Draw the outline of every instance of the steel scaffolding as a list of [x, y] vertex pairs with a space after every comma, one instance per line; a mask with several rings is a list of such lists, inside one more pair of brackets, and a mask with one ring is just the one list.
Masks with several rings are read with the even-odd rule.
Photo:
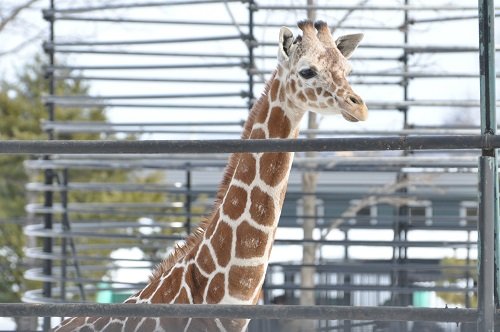
[[[494, 331], [499, 299], [498, 176], [496, 150], [500, 145], [496, 130], [494, 18], [496, 14], [493, 0], [479, 0], [477, 5], [421, 5], [405, 0], [399, 5], [354, 4], [280, 5], [250, 0], [198, 0], [128, 3], [59, 8], [54, 0], [43, 13], [51, 31], [43, 47], [49, 59], [44, 71], [51, 85], [44, 100], [49, 115], [43, 125], [48, 141], [0, 141], [0, 154], [32, 155], [25, 163], [26, 170], [44, 177], [27, 184], [26, 188], [41, 198], [25, 207], [28, 213], [40, 217], [40, 224], [26, 225], [25, 235], [40, 240], [40, 247], [27, 248], [26, 255], [41, 263], [27, 270], [25, 278], [40, 282], [43, 288], [27, 291], [23, 304], [0, 305], [2, 315], [44, 317], [43, 330], [48, 331], [53, 323], [50, 317], [79, 315], [120, 316], [220, 317], [256, 319], [251, 331], [273, 331], [278, 329], [269, 319], [316, 319], [318, 331], [418, 331], [417, 322], [430, 322], [447, 331], [481, 331]], [[144, 286], [144, 281], [121, 280], [114, 274], [124, 261], [130, 270], [149, 269], [161, 260], [162, 251], [184, 238], [209, 210], [212, 197], [229, 153], [270, 151], [323, 152], [312, 159], [299, 154], [295, 160], [280, 227], [286, 231], [297, 229], [306, 217], [314, 219], [320, 236], [308, 241], [292, 236], [277, 237], [277, 249], [313, 244], [318, 247], [315, 288], [302, 287], [298, 278], [302, 264], [296, 260], [270, 262], [263, 290], [263, 306], [198, 306], [94, 304], [97, 294], [108, 292], [118, 297]], [[310, 8], [331, 17], [335, 32], [353, 30], [400, 36], [399, 41], [378, 43], [366, 42], [352, 59], [361, 68], [353, 72], [351, 83], [367, 90], [392, 91], [367, 101], [370, 112], [399, 116], [402, 122], [385, 130], [376, 129], [359, 130], [307, 129], [301, 135], [321, 137], [292, 140], [237, 140], [247, 112], [270, 73], [276, 44], [267, 32], [281, 26], [295, 24], [279, 13], [297, 13], [301, 18]], [[419, 45], [412, 42], [414, 27], [475, 20], [479, 21], [479, 45]], [[154, 26], [167, 32], [179, 27], [195, 31], [182, 37], [148, 35], [119, 37], [106, 35], [89, 38], [59, 38], [60, 25], [120, 25], [134, 29]], [[435, 99], [411, 97], [414, 82], [440, 82], [451, 78], [461, 82], [480, 81], [480, 98], [468, 97]], [[418, 55], [479, 54], [479, 72], [452, 71], [415, 68], [411, 61]], [[454, 110], [468, 108], [480, 109], [482, 123], [459, 126], [441, 126], [411, 123], [412, 111], [428, 115], [445, 108]], [[164, 183], [126, 183], [73, 179], [78, 172], [118, 171], [131, 172], [167, 171], [171, 178]], [[142, 113], [139, 121], [65, 121], [60, 115], [73, 108], [101, 108], [121, 114]], [[148, 9], [161, 10], [174, 7], [201, 8], [223, 12], [229, 19], [214, 17], [186, 19], [166, 15], [165, 19], [146, 18], [135, 13]], [[164, 195], [161, 203], [74, 201], [75, 195], [108, 192]], [[415, 296], [423, 294], [458, 294], [464, 298], [464, 309], [416, 308]], [[425, 249], [459, 251], [464, 255], [463, 262], [413, 258], [412, 252]], [[82, 81], [101, 86], [87, 95], [61, 95], [56, 92], [57, 83]], [[400, 23], [371, 21], [351, 22], [340, 19], [345, 13], [382, 12]], [[318, 171], [324, 182], [313, 194], [300, 191], [300, 173]], [[389, 258], [379, 259], [360, 258], [352, 253], [357, 248], [389, 251]], [[272, 306], [276, 304], [297, 304], [300, 291], [314, 291], [317, 306]], [[309, 194], [318, 198], [317, 213], [310, 216], [300, 211], [302, 199]], [[143, 249], [143, 257], [115, 258], [110, 253], [118, 249], [135, 247]], [[389, 231], [393, 238], [351, 238], [358, 231]], [[227, 119], [198, 119], [200, 112], [216, 112], [228, 114]], [[67, 140], [72, 134], [97, 134], [96, 140]], [[364, 198], [375, 203], [348, 214], [351, 207]], [[57, 55], [81, 56], [83, 60], [59, 64]], [[411, 238], [418, 231], [439, 234], [440, 238]], [[115, 84], [128, 84], [133, 88], [118, 94]], [[335, 237], [328, 237], [330, 222], [335, 222]], [[192, 114], [191, 121], [174, 118], [183, 113]], [[170, 121], [158, 115], [162, 112], [174, 115]], [[427, 214], [435, 205], [443, 214]], [[373, 70], [372, 63], [391, 69]], [[450, 234], [459, 232], [467, 236], [455, 239]], [[203, 48], [213, 42], [217, 48]], [[278, 18], [269, 22], [271, 13]], [[329, 252], [341, 253], [332, 258]]]

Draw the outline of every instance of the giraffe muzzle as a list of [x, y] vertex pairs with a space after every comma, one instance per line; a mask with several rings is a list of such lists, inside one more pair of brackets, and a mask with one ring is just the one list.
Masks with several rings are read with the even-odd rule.
[[368, 109], [366, 105], [362, 99], [358, 96], [354, 94], [350, 94], [345, 97], [341, 113], [343, 117], [347, 120], [351, 122], [365, 121], [368, 116]]

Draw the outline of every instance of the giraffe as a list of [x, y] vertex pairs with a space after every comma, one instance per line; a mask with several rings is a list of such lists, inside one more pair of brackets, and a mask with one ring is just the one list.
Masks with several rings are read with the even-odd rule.
[[[252, 305], [258, 301], [286, 191], [288, 179], [294, 154], [290, 152], [268, 153], [236, 153], [231, 156], [218, 192], [212, 214], [189, 236], [184, 244], [176, 247], [173, 253], [156, 268], [145, 288], [130, 297], [125, 303], [239, 304]], [[362, 34], [345, 35], [334, 40], [326, 22], [305, 20], [297, 23], [302, 33], [294, 39], [293, 32], [282, 26], [279, 36], [278, 65], [260, 98], [253, 107], [243, 129], [242, 139], [297, 138], [301, 119], [308, 110], [322, 114], [340, 114], [350, 122], [364, 121], [367, 116], [367, 108], [364, 102], [353, 90], [346, 79], [351, 70], [348, 60], [362, 38]], [[222, 319], [114, 317], [77, 317], [65, 319], [54, 332], [81, 331], [244, 331], [250, 321], [246, 319]]]

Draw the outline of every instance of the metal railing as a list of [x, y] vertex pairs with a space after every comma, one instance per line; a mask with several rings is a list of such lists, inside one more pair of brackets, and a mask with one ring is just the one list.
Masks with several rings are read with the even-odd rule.
[[[42, 261], [42, 267], [28, 270], [25, 278], [42, 282], [44, 288], [26, 293], [25, 300], [44, 304], [0, 304], [2, 316], [44, 316], [44, 331], [50, 328], [50, 316], [140, 316], [248, 318], [259, 319], [312, 319], [322, 321], [317, 330], [364, 331], [363, 323], [374, 327], [374, 321], [419, 321], [465, 323], [477, 322], [479, 331], [493, 331], [498, 301], [495, 262], [497, 223], [498, 186], [495, 149], [500, 148], [500, 141], [495, 134], [495, 86], [493, 21], [495, 14], [492, 0], [479, 0], [479, 15], [471, 15], [476, 6], [420, 6], [408, 4], [397, 6], [319, 5], [315, 9], [329, 11], [388, 11], [404, 17], [402, 25], [344, 25], [338, 28], [383, 32], [401, 30], [405, 40], [393, 44], [371, 43], [360, 46], [361, 51], [386, 50], [384, 54], [361, 54], [352, 58], [353, 62], [398, 62], [398, 70], [382, 71], [359, 70], [353, 73], [353, 83], [378, 88], [399, 88], [403, 93], [402, 100], [367, 102], [370, 110], [401, 113], [404, 117], [402, 130], [380, 131], [304, 131], [321, 135], [337, 135], [341, 137], [291, 140], [165, 140], [161, 139], [130, 141], [124, 140], [68, 141], [57, 138], [68, 133], [135, 133], [178, 134], [193, 126], [191, 134], [220, 135], [236, 134], [242, 123], [238, 121], [152, 123], [137, 121], [133, 123], [66, 123], [58, 121], [55, 111], [73, 107], [108, 107], [112, 109], [221, 110], [239, 112], [241, 119], [254, 100], [254, 85], [262, 84], [271, 71], [264, 62], [274, 57], [268, 51], [276, 42], [257, 39], [259, 29], [280, 27], [282, 23], [260, 20], [259, 14], [267, 11], [306, 10], [308, 6], [272, 6], [252, 1], [230, 1], [198, 0], [58, 8], [53, 0], [43, 16], [50, 24], [50, 38], [43, 46], [50, 58], [45, 72], [50, 81], [50, 91], [45, 99], [49, 116], [44, 126], [50, 141], [0, 141], [0, 154], [22, 154], [40, 157], [26, 162], [28, 169], [44, 172], [44, 182], [28, 184], [29, 190], [43, 194], [43, 203], [28, 205], [28, 211], [41, 216], [43, 223], [26, 227], [26, 234], [43, 240], [43, 246], [27, 249], [28, 256]], [[318, 278], [346, 276], [342, 283], [319, 282], [314, 290], [328, 301], [333, 300], [328, 292], [344, 292], [347, 299], [356, 292], [391, 293], [405, 305], [409, 294], [418, 291], [454, 292], [469, 297], [478, 294], [478, 309], [455, 309], [352, 306], [352, 301], [345, 306], [204, 306], [71, 304], [68, 294], [80, 301], [88, 301], [98, 291], [115, 289], [111, 286], [97, 285], [102, 279], [84, 272], [101, 272], [109, 268], [102, 264], [123, 261], [109, 256], [109, 251], [136, 243], [153, 253], [180, 239], [204, 215], [206, 206], [194, 200], [201, 195], [213, 196], [213, 191], [197, 187], [190, 177], [197, 171], [220, 170], [225, 162], [221, 153], [267, 151], [380, 151], [402, 151], [404, 155], [356, 157], [297, 158], [293, 172], [312, 170], [324, 172], [349, 171], [407, 174], [413, 172], [470, 175], [479, 171], [481, 187], [479, 216], [460, 217], [452, 213], [433, 217], [433, 224], [400, 212], [374, 225], [369, 217], [357, 217], [354, 224], [339, 212], [325, 213], [322, 217], [283, 212], [283, 222], [309, 217], [344, 220], [337, 230], [346, 235], [344, 240], [321, 239], [309, 241], [316, 245], [340, 248], [347, 253], [339, 262], [323, 258]], [[55, 25], [57, 21], [159, 25], [163, 26], [240, 27], [238, 33], [202, 33], [194, 37], [126, 40], [55, 40]], [[411, 25], [440, 22], [439, 18], [411, 18], [407, 13], [433, 11], [467, 11], [467, 16], [441, 17], [441, 21], [480, 19], [480, 46], [414, 46], [408, 40]], [[92, 16], [96, 12], [110, 13], [116, 9], [215, 4], [224, 2], [247, 7], [248, 19], [244, 22], [213, 20], [148, 19], [144, 18]], [[220, 87], [217, 91], [193, 92], [110, 94], [83, 96], [56, 95], [55, 83], [68, 80], [149, 84], [200, 84]], [[165, 169], [186, 172], [180, 187], [173, 183], [159, 184], [80, 183], [71, 181], [68, 170]], [[481, 79], [481, 100], [410, 100], [410, 81], [446, 79]], [[407, 116], [410, 109], [419, 108], [424, 112], [445, 107], [481, 107], [481, 128], [411, 128]], [[67, 196], [74, 191], [94, 192], [108, 190], [181, 195], [181, 206], [164, 206], [91, 203], [76, 205]], [[415, 54], [479, 53], [481, 61], [481, 72], [438, 72], [412, 69], [407, 60]], [[410, 261], [405, 251], [414, 248], [447, 248], [467, 250], [467, 265], [443, 265]], [[176, 58], [187, 62], [97, 63], [56, 65], [55, 55], [73, 54]], [[479, 227], [479, 240], [409, 241], [405, 236], [416, 230], [453, 230], [458, 228], [469, 234]], [[382, 247], [400, 253], [385, 261], [353, 265], [348, 253], [352, 246]], [[240, 43], [244, 50], [225, 52], [170, 50], [163, 46], [207, 42]], [[467, 281], [466, 285], [422, 286], [408, 280], [408, 274], [417, 269], [424, 280], [443, 280], [432, 269], [457, 275]], [[135, 74], [138, 69], [150, 73], [156, 70], [185, 72], [206, 68], [238, 71], [238, 75], [215, 75], [211, 77]], [[351, 229], [390, 230], [395, 234], [394, 240], [351, 240], [347, 235]], [[272, 281], [269, 277], [264, 286], [265, 298], [277, 290], [288, 292], [307, 290], [289, 280], [280, 284]], [[370, 274], [383, 275], [395, 282], [389, 284], [352, 283], [347, 277]], [[269, 275], [282, 272], [293, 277], [300, 268], [297, 262], [270, 263]], [[142, 216], [147, 211], [148, 216], [162, 216], [171, 221], [143, 224], [130, 220], [112, 220], [124, 214]], [[472, 283], [475, 261], [469, 255], [478, 250], [479, 273], [478, 288]], [[278, 238], [275, 246], [300, 246], [308, 241]], [[78, 239], [113, 238], [117, 243], [82, 244]], [[171, 234], [140, 234], [140, 227], [167, 229]], [[447, 151], [447, 158], [419, 157], [418, 152]], [[319, 197], [345, 200], [346, 193], [314, 193]], [[121, 290], [132, 290], [143, 285], [117, 280]], [[90, 212], [103, 216], [100, 221], [73, 216]], [[289, 198], [296, 201], [305, 194], [290, 188]], [[158, 257], [150, 255], [139, 261], [149, 264], [158, 263]], [[385, 196], [410, 197], [412, 192], [392, 192]], [[171, 103], [151, 103], [149, 100], [174, 99]], [[472, 199], [468, 191], [458, 198], [464, 201]], [[230, 104], [219, 103], [219, 97], [230, 97]], [[330, 323], [335, 320], [353, 321], [349, 323]], [[479, 166], [474, 160], [481, 151]], [[187, 158], [185, 154], [195, 154], [199, 157]], [[466, 183], [467, 190], [474, 191], [473, 186]], [[350, 183], [350, 189], [362, 185]], [[457, 226], [458, 218], [466, 224]], [[427, 189], [432, 185], [418, 184]], [[363, 321], [358, 327], [354, 321]]]

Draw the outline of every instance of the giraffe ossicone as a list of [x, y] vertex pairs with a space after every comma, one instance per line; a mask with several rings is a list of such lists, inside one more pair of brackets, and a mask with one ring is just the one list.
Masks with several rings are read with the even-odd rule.
[[[256, 304], [261, 290], [284, 199], [293, 156], [291, 152], [274, 153], [238, 153], [231, 155], [225, 174], [219, 189], [212, 214], [189, 236], [184, 245], [178, 246], [170, 256], [157, 267], [147, 286], [129, 298], [125, 303], [152, 303], [227, 304]], [[346, 79], [351, 70], [348, 60], [362, 38], [361, 34], [343, 36], [334, 40], [326, 23], [321, 21], [314, 22], [306, 20], [297, 24], [303, 34], [295, 38], [291, 30], [285, 27], [280, 30], [277, 69], [268, 82], [263, 94], [253, 107], [245, 124], [241, 139], [297, 138], [301, 119], [308, 110], [323, 114], [341, 114], [346, 120], [354, 122], [365, 120], [367, 116], [367, 108], [364, 102], [353, 90]], [[54, 331], [58, 332], [71, 331], [87, 332], [96, 331], [173, 331], [244, 331], [250, 320], [234, 319], [222, 319], [114, 317], [75, 317], [66, 320]]]

